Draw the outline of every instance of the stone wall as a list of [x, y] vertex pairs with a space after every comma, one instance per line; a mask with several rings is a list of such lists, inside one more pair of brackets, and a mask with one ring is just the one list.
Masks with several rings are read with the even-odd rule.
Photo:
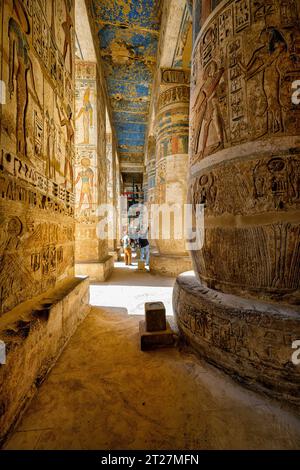
[[3, 317], [0, 322], [0, 337], [6, 346], [6, 363], [0, 365], [0, 446], [14, 426], [26, 408], [34, 394], [45, 378], [80, 322], [85, 318], [89, 311], [89, 278], [80, 279], [72, 277], [60, 282], [46, 293], [25, 302]]
[[54, 2], [35, 0], [25, 2], [21, 1], [3, 0], [0, 5], [1, 37], [1, 79], [6, 87], [6, 103], [1, 106], [0, 173], [0, 304], [0, 316], [19, 303], [52, 287], [59, 281], [73, 273], [74, 261], [74, 196], [73, 192], [74, 130], [74, 2], [70, 0], [58, 0]]
[[4, 342], [6, 353], [6, 363], [0, 365], [0, 443], [11, 429], [80, 322], [88, 312], [89, 292], [89, 280], [74, 278], [74, 234], [75, 230], [74, 207], [75, 130], [74, 99], [75, 82], [74, 39], [74, 0], [57, 0], [52, 2], [44, 0], [5, 0], [0, 2], [1, 33], [0, 37], [1, 65], [1, 77], [6, 89], [6, 100], [0, 107], [1, 128], [0, 141], [0, 339]]

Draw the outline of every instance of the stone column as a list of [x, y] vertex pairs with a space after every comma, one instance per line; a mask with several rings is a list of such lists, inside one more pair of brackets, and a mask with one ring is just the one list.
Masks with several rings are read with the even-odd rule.
[[119, 192], [118, 181], [119, 175], [117, 175], [115, 142], [113, 136], [111, 132], [106, 132], [106, 149], [107, 171], [107, 202], [111, 209], [109, 216], [109, 223], [112, 230], [111, 236], [109, 233], [108, 241], [108, 245], [109, 255], [113, 257], [115, 261], [118, 261], [120, 249], [118, 245], [118, 204]]
[[[208, 359], [235, 373], [273, 389], [273, 393], [286, 393], [294, 401], [300, 378], [300, 369], [295, 369], [291, 361], [293, 340], [300, 339], [300, 317], [295, 314], [299, 300], [300, 274], [299, 180], [300, 174], [299, 148], [300, 106], [292, 103], [292, 84], [300, 75], [300, 39], [298, 2], [275, 0], [268, 2], [230, 0], [222, 2], [203, 26], [194, 45], [191, 98], [191, 122], [189, 199], [192, 204], [205, 204], [205, 236], [203, 249], [191, 252], [198, 281], [178, 279], [174, 298], [181, 298], [176, 310], [179, 325], [183, 332]], [[187, 314], [187, 305], [193, 305]]]
[[76, 66], [76, 143], [75, 189], [76, 198], [75, 216], [76, 220], [75, 241], [75, 271], [77, 275], [88, 275], [91, 280], [103, 281], [108, 277], [113, 268], [113, 258], [108, 256], [108, 239], [100, 239], [97, 232], [97, 227], [101, 219], [98, 211], [99, 205], [108, 203], [106, 191], [107, 186], [106, 177], [107, 171], [105, 125], [106, 116], [105, 112], [104, 99], [99, 78], [97, 80], [97, 66], [95, 62], [77, 61]]
[[[156, 168], [155, 203], [159, 205], [166, 205], [171, 211], [175, 204], [179, 210], [180, 216], [183, 218], [187, 194], [186, 185], [188, 162], [189, 103], [189, 73], [179, 69], [162, 69], [161, 78], [161, 84], [156, 121]], [[165, 235], [162, 230], [154, 237], [158, 252], [152, 254], [150, 262], [151, 271], [163, 274], [176, 276], [180, 273], [191, 269], [191, 261], [185, 247], [184, 232], [182, 228], [182, 235], [179, 240], [173, 233], [174, 223], [171, 215], [171, 232], [169, 238], [164, 239]], [[165, 223], [170, 214], [166, 214], [161, 217], [161, 222]], [[158, 218], [151, 228], [159, 228]], [[153, 211], [151, 215], [153, 221], [154, 216]], [[153, 238], [153, 229], [150, 234]]]
[[155, 192], [156, 170], [156, 141], [155, 136], [148, 136], [147, 159], [146, 165], [147, 179], [147, 198], [146, 205], [148, 212], [149, 237], [150, 247], [152, 251], [156, 249], [155, 241], [151, 239], [151, 206], [155, 201]]

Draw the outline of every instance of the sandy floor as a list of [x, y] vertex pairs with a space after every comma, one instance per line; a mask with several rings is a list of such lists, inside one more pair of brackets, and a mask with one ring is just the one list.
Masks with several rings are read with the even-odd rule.
[[175, 280], [174, 278], [163, 277], [150, 274], [148, 271], [144, 273], [137, 270], [136, 262], [134, 261], [132, 266], [128, 267], [124, 267], [124, 263], [115, 263], [115, 270], [107, 283], [100, 283], [91, 286], [90, 293], [90, 302], [93, 306], [126, 308], [131, 315], [144, 315], [144, 303], [154, 301], [158, 299], [164, 302], [166, 309], [167, 315], [173, 315], [172, 300], [172, 293]]
[[[91, 288], [93, 304], [114, 303], [103, 308], [93, 307], [91, 313], [80, 326], [32, 402], [19, 426], [6, 445], [7, 449], [237, 449], [300, 449], [300, 421], [277, 403], [244, 389], [235, 383], [227, 376], [198, 359], [191, 353], [174, 348], [150, 352], [140, 352], [139, 347], [138, 325], [142, 311], [142, 303], [146, 300], [164, 300], [171, 307], [171, 289], [160, 296], [159, 291], [151, 290], [161, 284], [168, 290], [174, 280], [138, 273], [128, 272], [117, 269], [107, 287], [115, 286], [116, 290], [106, 291], [103, 284]], [[136, 294], [132, 286], [125, 286], [134, 279], [137, 287]]]

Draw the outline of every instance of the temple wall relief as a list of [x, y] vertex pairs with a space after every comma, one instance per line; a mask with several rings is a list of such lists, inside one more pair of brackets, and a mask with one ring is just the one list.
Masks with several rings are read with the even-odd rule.
[[57, 281], [73, 273], [74, 259], [74, 174], [74, 84], [74, 4], [73, 0], [39, 1], [3, 0], [0, 5], [1, 15], [1, 78], [6, 88], [6, 102], [1, 107], [0, 166], [0, 226], [1, 231], [0, 252], [0, 288], [1, 314], [26, 299], [42, 292], [55, 285]]

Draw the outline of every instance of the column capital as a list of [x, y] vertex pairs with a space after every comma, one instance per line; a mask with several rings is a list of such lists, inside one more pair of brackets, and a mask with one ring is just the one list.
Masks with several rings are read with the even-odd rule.
[[190, 83], [190, 76], [191, 72], [190, 69], [174, 68], [161, 68], [160, 71], [160, 82], [161, 86], [184, 85], [188, 86]]

